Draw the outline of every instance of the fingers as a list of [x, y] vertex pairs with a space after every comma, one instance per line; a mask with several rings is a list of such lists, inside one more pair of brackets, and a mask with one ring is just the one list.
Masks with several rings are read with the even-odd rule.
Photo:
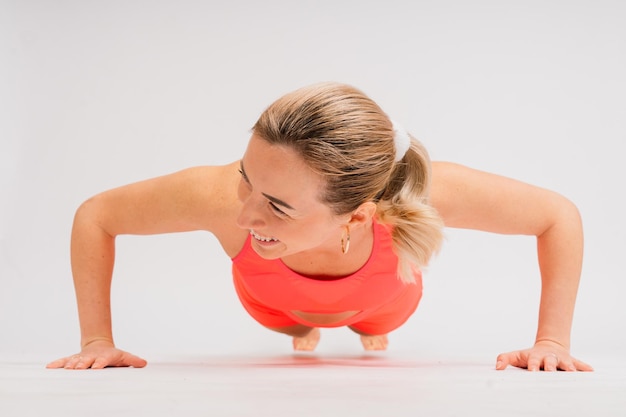
[[509, 361], [506, 355], [502, 354], [498, 356], [496, 364], [496, 370], [502, 370], [506, 369], [509, 364]]
[[[527, 370], [533, 372], [541, 370], [544, 360], [542, 356], [543, 355], [534, 354], [530, 354], [527, 361], [527, 367], [526, 365]], [[557, 361], [558, 363], [558, 358]]]
[[506, 369], [509, 365], [517, 367], [525, 367], [525, 363], [519, 352], [511, 352], [498, 355], [496, 365], [496, 370], [502, 370]]
[[55, 369], [62, 368], [64, 367], [66, 362], [66, 358], [60, 358], [62, 359], [58, 359], [47, 364], [46, 367], [48, 369]]
[[543, 367], [544, 371], [552, 372], [557, 370], [559, 365], [559, 359], [557, 355], [552, 353], [547, 356], [543, 358]]
[[143, 359], [133, 355], [131, 355], [126, 362], [126, 366], [130, 366], [136, 368], [142, 368], [146, 366], [147, 365], [147, 361]]
[[69, 357], [63, 367], [65, 369], [87, 369], [90, 367], [94, 360], [91, 356], [76, 355], [72, 355], [74, 356]]
[[576, 359], [573, 359], [573, 364], [575, 368], [575, 370], [581, 371], [590, 372], [594, 371], [593, 367], [588, 364], [585, 363]]
[[556, 371], [560, 369], [562, 370], [571, 371], [571, 366], [564, 361], [561, 361], [558, 356], [554, 353], [545, 353], [534, 353], [529, 355], [527, 366], [527, 369], [532, 372], [543, 370], [548, 372], [552, 372]]
[[91, 369], [102, 369], [108, 367], [129, 367], [142, 368], [146, 366], [148, 362], [143, 359], [125, 352], [117, 350], [113, 350], [112, 352], [96, 354], [84, 353], [74, 355], [56, 360], [46, 365], [47, 369], [56, 369], [60, 368], [76, 370]]
[[91, 369], [104, 369], [108, 364], [108, 362], [103, 358], [96, 358], [91, 365]]
[[73, 356], [58, 359], [47, 364], [45, 368], [52, 369], [64, 368], [67, 369], [74, 369], [79, 368], [84, 366], [85, 362], [82, 356], [78, 355], [71, 355]]
[[521, 368], [525, 368], [530, 371], [541, 371], [552, 372], [560, 370], [569, 372], [582, 371], [593, 371], [593, 368], [589, 365], [570, 356], [568, 352], [560, 351], [560, 356], [553, 352], [544, 350], [537, 351], [532, 349], [527, 350], [512, 352], [501, 354], [497, 357], [496, 370], [505, 370], [509, 365]]
[[529, 360], [528, 370], [533, 371], [543, 370], [549, 372], [560, 371], [574, 372], [581, 369], [575, 365], [576, 360], [568, 355], [563, 358], [554, 353], [549, 353], [545, 354], [537, 355], [532, 356]]

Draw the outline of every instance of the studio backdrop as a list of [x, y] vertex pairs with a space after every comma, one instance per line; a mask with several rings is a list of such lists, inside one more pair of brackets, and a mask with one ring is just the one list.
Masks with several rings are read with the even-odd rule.
[[[75, 352], [79, 346], [78, 322], [69, 261], [69, 239], [73, 214], [82, 201], [105, 189], [195, 166], [227, 164], [243, 156], [253, 123], [267, 105], [286, 92], [318, 81], [338, 81], [354, 85], [372, 97], [390, 115], [426, 145], [433, 160], [448, 160], [521, 180], [563, 193], [578, 205], [585, 223], [586, 254], [573, 331], [573, 354], [585, 359], [626, 349], [623, 258], [626, 247], [624, 143], [626, 139], [626, 5], [618, 0], [558, 1], [275, 1], [71, 1], [1, 0], [0, 9], [0, 352], [6, 357], [36, 356], [44, 361]], [[115, 340], [121, 348], [151, 359], [160, 355], [279, 354], [291, 352], [289, 339], [258, 326], [240, 306], [231, 283], [230, 260], [206, 231], [158, 236], [119, 236], [112, 295]], [[445, 246], [424, 273], [424, 300], [408, 323], [390, 336], [390, 351], [425, 356], [494, 358], [500, 352], [526, 347], [534, 341], [540, 286], [534, 238], [447, 229]], [[319, 351], [342, 355], [362, 352], [358, 338], [346, 329], [323, 330]]]

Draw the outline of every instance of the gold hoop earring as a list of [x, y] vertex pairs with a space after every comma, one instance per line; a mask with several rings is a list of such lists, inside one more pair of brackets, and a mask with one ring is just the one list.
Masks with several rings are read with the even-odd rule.
[[341, 240], [341, 250], [344, 255], [348, 252], [350, 245], [350, 233], [349, 226], [346, 225], [345, 228], [346, 232], [345, 235], [342, 235]]

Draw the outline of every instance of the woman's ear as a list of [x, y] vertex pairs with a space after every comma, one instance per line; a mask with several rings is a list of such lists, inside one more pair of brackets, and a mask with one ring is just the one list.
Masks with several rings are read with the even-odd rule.
[[360, 205], [356, 210], [352, 212], [351, 216], [347, 224], [352, 228], [362, 226], [370, 223], [376, 212], [377, 205], [373, 202], [369, 201]]

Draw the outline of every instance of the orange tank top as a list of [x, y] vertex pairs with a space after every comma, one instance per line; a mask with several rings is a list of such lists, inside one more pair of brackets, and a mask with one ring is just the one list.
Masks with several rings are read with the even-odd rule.
[[[359, 270], [348, 276], [333, 280], [321, 280], [305, 277], [288, 268], [280, 259], [270, 260], [261, 258], [252, 248], [249, 235], [239, 254], [234, 257], [232, 266], [233, 278], [239, 282], [256, 301], [273, 309], [284, 311], [297, 310], [318, 313], [333, 313], [347, 311], [359, 311], [363, 314], [389, 303], [400, 295], [407, 284], [403, 283], [397, 276], [398, 259], [392, 248], [392, 238], [388, 228], [374, 221], [373, 226], [374, 238], [372, 251], [368, 260]], [[421, 272], [415, 274], [415, 285], [421, 286]]]

